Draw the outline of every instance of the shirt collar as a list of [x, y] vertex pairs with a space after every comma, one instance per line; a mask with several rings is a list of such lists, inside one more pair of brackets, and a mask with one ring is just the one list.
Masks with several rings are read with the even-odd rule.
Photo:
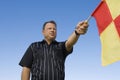
[[[57, 43], [57, 42], [58, 41], [54, 40], [50, 43], [52, 44]], [[48, 42], [44, 39], [43, 38], [42, 43], [46, 43]]]

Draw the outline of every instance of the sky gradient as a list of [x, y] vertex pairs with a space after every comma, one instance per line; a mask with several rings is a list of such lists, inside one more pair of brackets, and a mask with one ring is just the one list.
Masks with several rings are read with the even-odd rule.
[[[41, 32], [43, 23], [46, 21], [51, 20], [55, 20], [57, 24], [57, 36], [56, 40], [59, 41], [64, 41], [68, 39], [68, 38], [74, 30], [76, 25], [80, 21], [86, 20], [88, 17], [94, 10], [100, 2], [100, 0], [58, 0], [60, 1], [54, 0], [1, 0], [0, 3], [0, 55], [1, 53], [0, 60], [0, 65], [1, 63], [0, 70], [0, 80], [20, 80], [22, 67], [21, 68], [18, 64], [25, 52], [29, 45], [33, 42], [39, 41], [43, 39], [43, 36]], [[74, 48], [73, 53], [68, 56], [66, 60], [65, 67], [65, 80], [119, 80], [120, 78], [120, 62], [116, 62], [112, 64], [105, 67], [104, 68], [101, 64], [101, 44], [97, 27], [95, 19], [92, 17], [89, 22], [89, 26], [87, 34], [83, 35], [81, 35], [78, 41], [75, 45]]]

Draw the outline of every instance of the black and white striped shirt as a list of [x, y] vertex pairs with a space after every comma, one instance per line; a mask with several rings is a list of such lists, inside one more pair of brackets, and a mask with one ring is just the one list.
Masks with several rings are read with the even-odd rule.
[[66, 50], [65, 46], [65, 42], [61, 42], [53, 41], [49, 46], [45, 40], [42, 40], [44, 41], [32, 43], [28, 48], [25, 53], [20, 62], [19, 65], [24, 66], [25, 66], [31, 69], [31, 71], [32, 75], [31, 80], [64, 80], [65, 74], [64, 66], [65, 60], [67, 56], [67, 55], [71, 53], [73, 49], [69, 52]]

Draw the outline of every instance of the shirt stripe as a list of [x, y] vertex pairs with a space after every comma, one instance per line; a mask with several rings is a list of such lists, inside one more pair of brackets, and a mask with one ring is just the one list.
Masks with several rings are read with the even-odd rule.
[[20, 65], [24, 66], [29, 63], [30, 66], [28, 67], [31, 67], [31, 71], [32, 75], [31, 80], [64, 80], [64, 65], [65, 59], [68, 54], [72, 52], [72, 49], [71, 52], [67, 52], [67, 50], [65, 48], [65, 42], [59, 42], [53, 41], [49, 46], [45, 40], [42, 40], [44, 41], [32, 43], [25, 54], [25, 55], [22, 59], [20, 63]]

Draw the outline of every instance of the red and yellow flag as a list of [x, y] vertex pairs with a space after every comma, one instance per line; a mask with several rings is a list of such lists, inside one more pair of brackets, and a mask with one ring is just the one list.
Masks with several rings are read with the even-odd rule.
[[101, 45], [102, 49], [102, 65], [105, 66], [120, 60], [120, 0], [103, 0], [95, 10], [92, 15], [96, 20], [98, 28], [99, 33], [102, 46]]

